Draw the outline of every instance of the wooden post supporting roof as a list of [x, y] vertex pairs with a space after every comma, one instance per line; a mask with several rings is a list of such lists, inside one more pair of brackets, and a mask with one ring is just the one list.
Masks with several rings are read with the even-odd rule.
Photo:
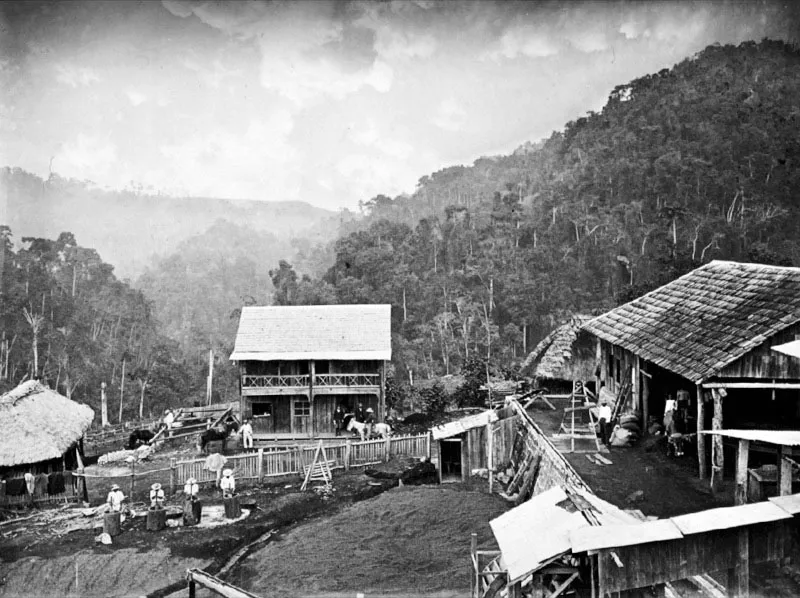
[[707, 475], [707, 468], [705, 442], [705, 434], [703, 434], [704, 427], [705, 413], [701, 386], [697, 385], [696, 393], [697, 399], [697, 448], [699, 471], [699, 479], [706, 479]]
[[[718, 434], [714, 434], [712, 440], [712, 460], [711, 487], [712, 491], [717, 491], [722, 481], [724, 473], [723, 437]], [[714, 409], [712, 423], [712, 430], [723, 430], [723, 397], [721, 392], [715, 389], [712, 393], [714, 405]]]
[[790, 453], [790, 448], [783, 445], [779, 447], [778, 456], [779, 461], [778, 466], [778, 485], [779, 495], [783, 496], [792, 494], [792, 464], [788, 457]]
[[749, 450], [750, 440], [740, 439], [739, 442], [737, 457], [735, 498], [734, 505], [742, 505], [747, 503], [748, 489], [748, 474]]
[[738, 547], [737, 556], [736, 577], [735, 596], [738, 598], [749, 598], [749, 528], [745, 526], [739, 529], [738, 534]]

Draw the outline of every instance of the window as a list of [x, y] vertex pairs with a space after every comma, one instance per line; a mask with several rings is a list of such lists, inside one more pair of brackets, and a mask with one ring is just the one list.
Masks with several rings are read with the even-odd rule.
[[306, 400], [295, 400], [293, 404], [294, 414], [296, 416], [310, 416], [310, 402]]
[[272, 409], [273, 405], [271, 403], [257, 402], [252, 402], [252, 417], [263, 417], [272, 416]]

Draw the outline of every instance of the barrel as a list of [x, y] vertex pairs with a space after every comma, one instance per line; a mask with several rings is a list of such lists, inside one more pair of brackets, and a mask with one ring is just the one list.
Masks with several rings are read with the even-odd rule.
[[183, 522], [184, 526], [189, 526], [198, 524], [201, 520], [202, 514], [202, 502], [198, 500], [194, 501], [190, 500], [185, 500], [183, 508]]
[[222, 499], [224, 503], [225, 517], [229, 519], [235, 519], [241, 516], [241, 511], [239, 499], [240, 498], [236, 495]]
[[166, 509], [160, 508], [162, 509], [149, 509], [147, 512], [146, 529], [149, 531], [160, 531], [166, 528]]
[[121, 533], [121, 513], [119, 512], [104, 513], [103, 526], [103, 532], [112, 537], [117, 536]]

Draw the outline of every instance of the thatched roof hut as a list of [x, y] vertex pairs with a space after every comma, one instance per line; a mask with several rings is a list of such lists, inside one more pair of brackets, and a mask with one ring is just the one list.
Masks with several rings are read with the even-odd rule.
[[0, 437], [0, 467], [12, 467], [45, 461], [62, 457], [67, 450], [78, 442], [89, 427], [94, 417], [94, 411], [89, 407], [71, 400], [48, 388], [37, 381], [27, 381], [0, 397], [0, 429], [3, 433]]
[[547, 337], [540, 342], [528, 356], [523, 364], [522, 369], [523, 374], [537, 379], [550, 380], [589, 380], [593, 378], [596, 365], [595, 346], [591, 335], [581, 331], [581, 327], [590, 320], [591, 316], [575, 315], [566, 323], [553, 330]]

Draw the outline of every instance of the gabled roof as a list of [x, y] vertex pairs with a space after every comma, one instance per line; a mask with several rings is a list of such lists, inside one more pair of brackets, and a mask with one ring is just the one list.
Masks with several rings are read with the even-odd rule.
[[653, 363], [697, 383], [709, 378], [778, 332], [800, 321], [800, 268], [719, 261], [713, 261], [641, 297], [592, 320], [584, 325], [584, 329]]
[[257, 360], [261, 361], [319, 359], [346, 360], [391, 360], [391, 305], [325, 305], [321, 306], [276, 306], [243, 308], [231, 360]]
[[557, 380], [572, 380], [578, 373], [582, 373], [581, 378], [588, 379], [592, 377], [595, 365], [593, 347], [588, 351], [582, 351], [576, 345], [582, 326], [591, 320], [591, 316], [581, 315], [574, 315], [569, 322], [559, 326], [540, 342], [536, 346], [527, 357], [522, 366], [523, 373], [535, 378]]
[[91, 424], [94, 416], [93, 410], [89, 407], [71, 400], [48, 388], [37, 381], [27, 381], [0, 397], [0, 428], [3, 432], [0, 436], [0, 467], [11, 467], [59, 458], [82, 437]]

